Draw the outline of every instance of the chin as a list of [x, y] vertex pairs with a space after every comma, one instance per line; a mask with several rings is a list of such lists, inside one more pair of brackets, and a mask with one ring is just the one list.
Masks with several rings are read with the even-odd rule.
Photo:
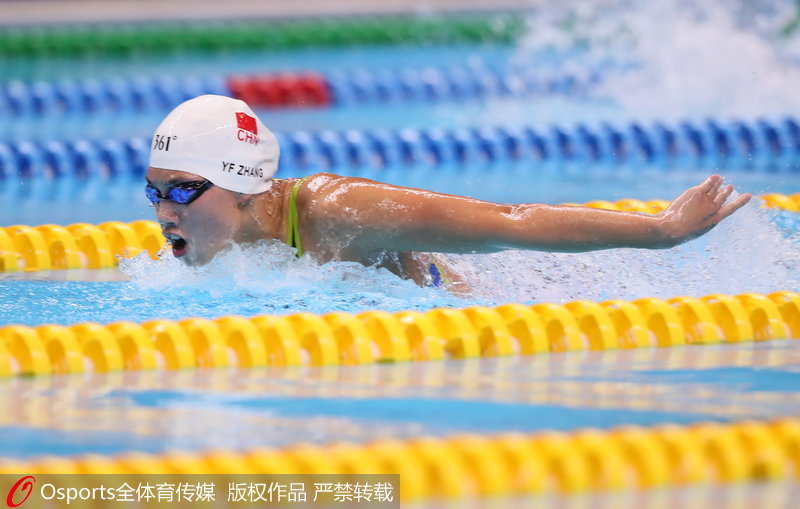
[[201, 251], [194, 250], [192, 246], [181, 256], [177, 258], [188, 267], [201, 267], [206, 265], [213, 261], [218, 254], [226, 249], [229, 245], [224, 245], [217, 250], [216, 246], [202, 246], [208, 248], [208, 249]]
[[196, 255], [193, 253], [187, 253], [187, 255], [179, 259], [186, 265], [192, 267], [200, 267], [208, 264], [213, 260], [215, 255]]
[[187, 266], [191, 267], [195, 267], [197, 264], [193, 259], [187, 256], [185, 256], [177, 258], [180, 262]]

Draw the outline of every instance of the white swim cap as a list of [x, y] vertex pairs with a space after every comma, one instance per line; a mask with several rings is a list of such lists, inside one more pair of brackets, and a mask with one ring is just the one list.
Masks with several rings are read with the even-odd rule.
[[249, 194], [256, 194], [268, 190], [272, 184], [272, 177], [277, 172], [280, 149], [276, 139], [244, 101], [216, 95], [203, 95], [180, 104], [164, 119], [154, 133], [150, 156], [150, 167], [194, 173], [207, 179], [217, 186], [232, 191]]

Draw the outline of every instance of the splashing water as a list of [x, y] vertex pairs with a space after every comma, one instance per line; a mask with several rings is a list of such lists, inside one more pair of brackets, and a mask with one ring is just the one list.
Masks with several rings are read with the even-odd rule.
[[559, 7], [545, 9], [531, 16], [529, 33], [521, 42], [515, 58], [516, 66], [527, 67], [534, 64], [580, 76], [588, 69], [599, 71], [603, 78], [593, 92], [596, 97], [609, 99], [621, 107], [620, 116], [642, 120], [713, 116], [725, 118], [743, 116], [792, 114], [800, 111], [800, 6], [795, 2], [775, 0], [737, 0], [726, 2], [703, 0], [690, 2], [670, 0], [608, 0], [597, 2], [570, 2]]
[[800, 252], [798, 248], [799, 234], [790, 235], [775, 224], [775, 213], [749, 204], [702, 237], [668, 250], [616, 249], [582, 253], [556, 253], [508, 251], [490, 255], [447, 255], [447, 262], [464, 277], [474, 292], [473, 298], [497, 302], [564, 302], [578, 299], [599, 300], [650, 297], [667, 298], [680, 295], [699, 296], [714, 293], [739, 294], [749, 292], [767, 293], [780, 290], [800, 290]]
[[[426, 309], [439, 305], [444, 306], [462, 305], [460, 300], [444, 291], [419, 287], [411, 281], [401, 279], [387, 270], [364, 266], [353, 262], [335, 262], [320, 264], [308, 255], [296, 259], [294, 249], [275, 241], [263, 241], [250, 245], [235, 245], [219, 255], [208, 265], [197, 268], [188, 267], [170, 255], [159, 261], [154, 261], [143, 255], [127, 260], [121, 260], [120, 269], [131, 278], [131, 292], [163, 292], [164, 299], [171, 299], [176, 291], [187, 297], [180, 305], [193, 307], [180, 309], [179, 317], [193, 312], [198, 316], [210, 316], [206, 306], [209, 301], [223, 314], [283, 314], [302, 311], [319, 313], [335, 311]], [[226, 302], [232, 304], [225, 310]]]
[[302, 312], [323, 313], [338, 311], [358, 312], [377, 309], [389, 311], [410, 310], [425, 310], [438, 306], [461, 306], [463, 301], [441, 289], [421, 288], [412, 282], [400, 279], [388, 271], [345, 262], [319, 264], [309, 257], [295, 258], [293, 249], [278, 243], [262, 242], [253, 245], [233, 247], [202, 268], [189, 268], [169, 254], [159, 261], [151, 260], [145, 252], [132, 259], [120, 260], [120, 269], [130, 277], [130, 281], [102, 282], [0, 279], [0, 324], [38, 325], [43, 323], [70, 324], [87, 321], [101, 323], [120, 321], [140, 322], [155, 319], [179, 320], [188, 317], [213, 318], [232, 315], [252, 316], [268, 314], [279, 315]]

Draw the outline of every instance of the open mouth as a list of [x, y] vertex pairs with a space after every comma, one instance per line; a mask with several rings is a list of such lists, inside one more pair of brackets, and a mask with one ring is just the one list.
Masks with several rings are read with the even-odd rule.
[[164, 235], [171, 245], [173, 254], [176, 258], [180, 258], [186, 254], [188, 247], [187, 241], [182, 237], [178, 235], [164, 233]]

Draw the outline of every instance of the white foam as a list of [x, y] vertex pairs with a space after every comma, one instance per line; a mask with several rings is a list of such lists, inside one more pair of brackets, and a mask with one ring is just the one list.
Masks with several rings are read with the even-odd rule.
[[615, 249], [581, 253], [551, 253], [527, 251], [507, 251], [489, 255], [447, 255], [447, 261], [463, 276], [475, 292], [475, 297], [496, 302], [564, 302], [579, 299], [598, 301], [616, 298], [629, 300], [644, 297], [700, 296], [714, 293], [739, 294], [749, 292], [768, 292], [800, 288], [800, 252], [797, 248], [797, 235], [787, 238], [769, 218], [775, 214], [750, 203], [704, 236], [677, 247], [665, 250], [629, 249]]
[[[167, 252], [160, 261], [152, 261], [147, 255], [121, 261], [120, 269], [130, 277], [135, 292], [152, 294], [153, 298], [172, 299], [195, 315], [282, 313], [306, 311], [320, 313], [337, 310], [358, 311], [368, 309], [425, 309], [436, 306], [461, 305], [462, 301], [442, 290], [419, 287], [411, 281], [401, 279], [387, 270], [368, 267], [352, 262], [332, 262], [321, 264], [308, 255], [296, 259], [294, 249], [275, 241], [264, 241], [249, 245], [235, 245], [218, 255], [207, 265], [195, 268], [186, 266]], [[209, 301], [219, 310], [215, 313], [209, 309]]]
[[800, 114], [800, 29], [787, 36], [783, 32], [797, 14], [797, 6], [791, 2], [774, 0], [733, 0], [729, 1], [701, 0], [690, 2], [670, 0], [606, 0], [595, 2], [569, 2], [559, 7], [550, 7], [531, 16], [529, 33], [521, 41], [515, 59], [517, 66], [549, 69], [553, 72], [571, 72], [578, 75], [590, 68], [600, 68], [605, 80], [592, 92], [595, 97], [610, 98], [621, 107], [620, 117], [668, 119], [711, 115], [725, 117]]

